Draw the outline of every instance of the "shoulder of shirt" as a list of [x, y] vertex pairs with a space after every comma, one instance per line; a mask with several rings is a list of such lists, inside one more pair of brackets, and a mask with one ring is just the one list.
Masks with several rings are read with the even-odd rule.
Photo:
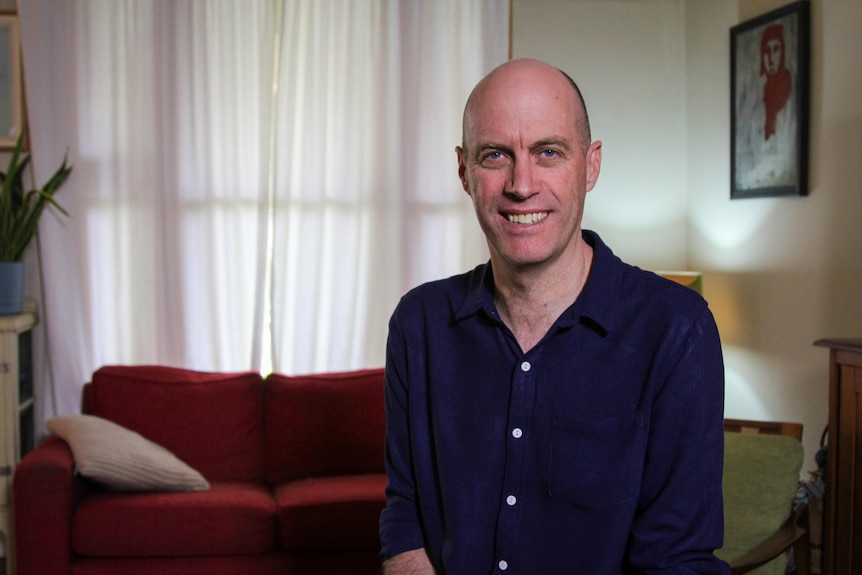
[[609, 331], [624, 325], [631, 320], [632, 315], [649, 314], [660, 323], [690, 322], [705, 313], [709, 313], [706, 301], [695, 291], [676, 282], [622, 261], [604, 244], [595, 232], [585, 231], [585, 236], [594, 248], [596, 254], [590, 279], [582, 296], [581, 312]]
[[654, 272], [645, 270], [625, 263], [627, 269], [623, 274], [622, 287], [625, 292], [632, 291], [638, 292], [649, 298], [651, 305], [664, 313], [682, 313], [687, 315], [700, 313], [707, 305], [706, 300], [696, 291], [677, 282], [661, 276]]
[[470, 271], [445, 278], [427, 282], [413, 288], [403, 295], [395, 311], [395, 315], [407, 313], [421, 309], [430, 309], [439, 313], [450, 312], [450, 316], [462, 303], [470, 292], [476, 281], [480, 281], [485, 269], [488, 264], [482, 264]]

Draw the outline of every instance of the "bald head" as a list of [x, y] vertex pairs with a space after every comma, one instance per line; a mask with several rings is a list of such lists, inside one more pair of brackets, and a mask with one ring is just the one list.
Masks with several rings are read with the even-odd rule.
[[494, 107], [499, 98], [505, 98], [519, 90], [532, 90], [537, 98], [546, 97], [568, 100], [569, 107], [572, 111], [572, 117], [583, 151], [587, 150], [591, 141], [589, 121], [585, 104], [579, 88], [572, 78], [561, 70], [543, 62], [532, 59], [517, 59], [506, 62], [494, 69], [479, 82], [471, 93], [465, 106], [463, 118], [462, 147], [465, 151], [470, 149], [471, 139], [475, 131], [480, 112], [486, 112], [488, 107]]

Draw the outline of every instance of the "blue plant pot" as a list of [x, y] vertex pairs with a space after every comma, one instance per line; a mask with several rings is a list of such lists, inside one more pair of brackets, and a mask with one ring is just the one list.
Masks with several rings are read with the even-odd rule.
[[24, 290], [25, 270], [23, 262], [0, 262], [0, 315], [10, 315], [22, 313], [24, 294]]

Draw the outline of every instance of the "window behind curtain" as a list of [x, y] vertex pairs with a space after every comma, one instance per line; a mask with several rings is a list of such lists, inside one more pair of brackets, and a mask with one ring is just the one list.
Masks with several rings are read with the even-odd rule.
[[47, 357], [41, 419], [79, 409], [79, 387], [99, 365], [113, 363], [159, 363], [203, 370], [275, 369], [288, 374], [382, 365], [388, 317], [402, 292], [423, 281], [462, 272], [485, 259], [485, 244], [457, 178], [454, 148], [460, 141], [460, 115], [469, 90], [484, 73], [505, 60], [508, 46], [508, 0], [256, 0], [68, 0], [28, 0], [20, 8], [31, 139], [37, 180], [46, 177], [68, 148], [75, 172], [58, 197], [72, 218], [46, 218], [42, 230], [43, 324]]

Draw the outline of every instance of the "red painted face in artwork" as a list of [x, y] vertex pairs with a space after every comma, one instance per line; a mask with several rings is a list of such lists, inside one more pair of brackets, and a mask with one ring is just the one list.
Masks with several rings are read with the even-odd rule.
[[785, 64], [785, 46], [783, 26], [779, 24], [774, 24], [767, 27], [764, 31], [761, 38], [761, 49], [760, 76], [766, 76], [766, 80], [763, 90], [763, 99], [765, 110], [764, 140], [768, 140], [776, 133], [776, 120], [779, 113], [786, 106], [792, 91], [792, 80], [791, 75]]

